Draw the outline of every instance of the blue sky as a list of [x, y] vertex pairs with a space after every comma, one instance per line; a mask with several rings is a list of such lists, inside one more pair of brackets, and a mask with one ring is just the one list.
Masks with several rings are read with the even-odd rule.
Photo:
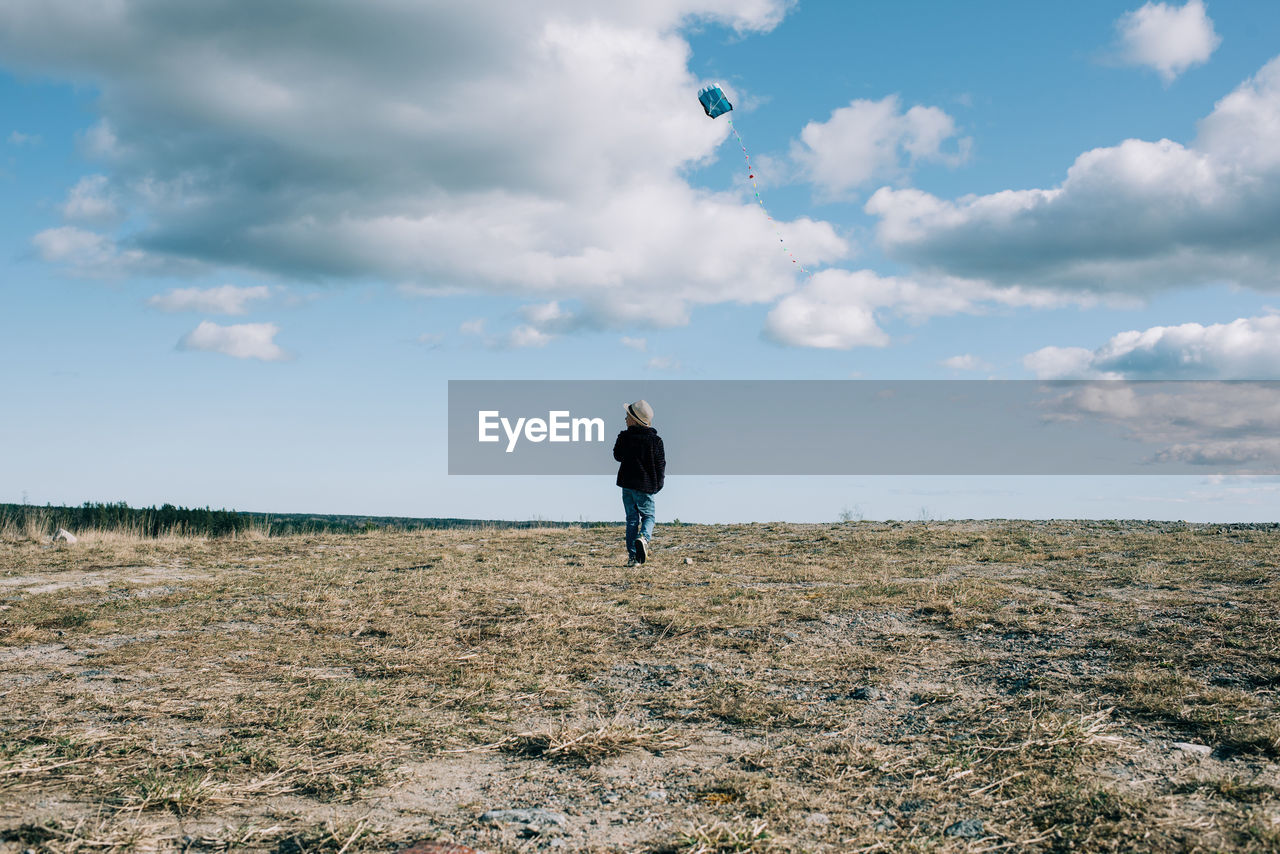
[[[1273, 3], [986, 3], [664, 0], [633, 9], [567, 0], [542, 4], [413, 2], [254, 4], [14, 0], [0, 9], [0, 340], [8, 387], [0, 434], [0, 501], [128, 500], [280, 511], [570, 519], [619, 517], [613, 484], [585, 478], [448, 478], [443, 413], [448, 379], [687, 379], [1280, 378], [1280, 7]], [[1275, 519], [1280, 483], [1263, 478], [673, 478], [658, 507], [663, 519], [832, 521], [846, 507], [872, 518], [1015, 517]], [[694, 96], [704, 82], [724, 84], [775, 227], [761, 216], [726, 120], [706, 120]], [[815, 276], [798, 276], [777, 250], [776, 230]]]

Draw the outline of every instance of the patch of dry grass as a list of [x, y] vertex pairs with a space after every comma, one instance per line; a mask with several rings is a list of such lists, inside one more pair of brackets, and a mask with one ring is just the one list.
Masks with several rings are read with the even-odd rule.
[[778, 847], [768, 830], [767, 821], [755, 820], [750, 822], [733, 822], [717, 821], [695, 826], [682, 833], [674, 845], [664, 850], [675, 854], [735, 854], [739, 852], [758, 854], [786, 849]]
[[673, 734], [673, 727], [659, 727], [619, 715], [609, 720], [599, 720], [585, 724], [559, 724], [536, 731], [517, 733], [507, 737], [491, 746], [516, 754], [558, 761], [589, 764], [630, 751], [643, 750], [653, 753], [680, 748], [683, 744]]
[[[1275, 583], [1280, 530], [1216, 526], [993, 522], [662, 527], [650, 564], [622, 567], [619, 531], [604, 529], [465, 530], [222, 540], [103, 537], [53, 549], [4, 533], [0, 550], [0, 851], [231, 850], [385, 851], [429, 832], [497, 853], [547, 844], [549, 830], [477, 824], [481, 810], [540, 805], [567, 813], [567, 851], [695, 851], [1274, 850], [1280, 837], [1280, 598]], [[983, 837], [947, 835], [960, 819], [981, 820]]]

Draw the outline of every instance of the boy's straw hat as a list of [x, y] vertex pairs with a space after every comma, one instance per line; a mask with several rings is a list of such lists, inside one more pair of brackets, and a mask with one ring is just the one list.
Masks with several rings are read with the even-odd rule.
[[625, 407], [626, 411], [629, 415], [643, 426], [651, 426], [654, 413], [652, 407], [643, 399], [630, 404]]

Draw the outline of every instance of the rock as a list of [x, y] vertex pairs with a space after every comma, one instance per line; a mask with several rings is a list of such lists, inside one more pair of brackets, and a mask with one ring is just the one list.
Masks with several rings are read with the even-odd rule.
[[850, 699], [868, 701], [880, 699], [883, 696], [881, 691], [873, 687], [867, 686], [863, 686], [856, 689], [849, 694]]
[[565, 814], [542, 809], [534, 808], [532, 809], [504, 809], [488, 810], [479, 817], [480, 822], [491, 824], [514, 823], [535, 826], [544, 826], [551, 825], [562, 827], [568, 823]]
[[61, 541], [73, 544], [77, 542], [79, 539], [64, 528], [59, 528], [53, 539], [55, 541]]
[[1175, 742], [1172, 746], [1174, 749], [1193, 754], [1202, 755], [1208, 755], [1213, 752], [1210, 746], [1195, 743], [1181, 742]]
[[898, 825], [891, 815], [886, 814], [879, 818], [873, 825], [873, 829], [881, 831], [885, 831], [895, 829]]
[[984, 836], [983, 820], [979, 819], [967, 818], [956, 822], [946, 827], [943, 832], [945, 836], [972, 839], [980, 838]]
[[691, 557], [684, 557], [684, 565], [693, 565], [695, 560]]
[[657, 788], [646, 793], [645, 798], [656, 801], [665, 801], [667, 798], [667, 793], [663, 790]]
[[805, 820], [807, 824], [815, 826], [826, 826], [830, 824], [830, 819], [826, 814], [819, 812], [813, 812], [806, 816]]
[[795, 632], [787, 631], [783, 633], [783, 637], [788, 641], [794, 643], [800, 641], [800, 635]]

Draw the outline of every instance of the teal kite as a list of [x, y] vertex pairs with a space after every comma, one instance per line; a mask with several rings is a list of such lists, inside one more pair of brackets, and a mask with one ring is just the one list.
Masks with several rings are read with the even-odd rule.
[[698, 98], [707, 116], [713, 119], [732, 110], [732, 105], [728, 100], [719, 86], [711, 85], [699, 91]]

